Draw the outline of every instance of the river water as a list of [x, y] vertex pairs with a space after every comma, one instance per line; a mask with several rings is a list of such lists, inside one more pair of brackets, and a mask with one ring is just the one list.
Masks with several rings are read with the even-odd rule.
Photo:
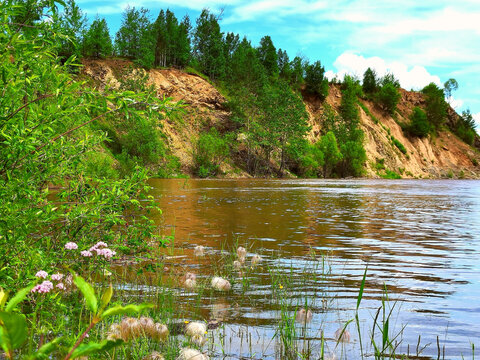
[[[282, 307], [293, 314], [297, 308], [306, 304], [313, 312], [313, 319], [306, 329], [299, 329], [297, 335], [309, 348], [314, 359], [319, 351], [321, 334], [325, 337], [325, 352], [338, 358], [360, 358], [360, 340], [354, 321], [347, 328], [351, 335], [350, 343], [337, 344], [333, 333], [355, 316], [358, 294], [363, 275], [367, 268], [366, 284], [359, 311], [360, 329], [364, 352], [370, 356], [373, 351], [370, 339], [375, 316], [386, 287], [390, 306], [394, 306], [389, 324], [390, 337], [399, 342], [398, 353], [416, 353], [420, 335], [421, 355], [437, 358], [439, 350], [447, 358], [472, 357], [472, 343], [480, 344], [480, 182], [451, 180], [168, 180], [152, 179], [152, 193], [164, 213], [155, 219], [164, 235], [174, 234], [176, 262], [186, 271], [193, 271], [205, 279], [220, 272], [218, 262], [225, 258], [225, 253], [240, 244], [248, 248], [249, 254], [258, 253], [264, 258], [262, 265], [248, 270], [249, 284], [245, 289], [235, 273], [230, 274], [234, 289], [223, 296], [205, 291], [200, 301], [189, 291], [180, 292], [177, 307], [199, 318], [221, 320], [224, 340], [221, 350], [213, 350], [221, 358], [278, 358], [278, 326]], [[195, 258], [192, 250], [197, 244], [205, 246], [207, 254], [205, 258]], [[279, 281], [273, 285], [272, 270]]]

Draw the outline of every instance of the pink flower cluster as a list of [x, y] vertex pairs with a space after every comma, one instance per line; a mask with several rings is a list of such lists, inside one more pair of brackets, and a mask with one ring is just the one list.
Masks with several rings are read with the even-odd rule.
[[38, 271], [35, 275], [35, 277], [45, 279], [48, 277], [48, 273], [45, 271], [42, 270]]
[[50, 292], [53, 288], [53, 283], [47, 280], [45, 280], [40, 284], [36, 285], [31, 291], [32, 292], [42, 293], [46, 293]]
[[65, 244], [65, 249], [70, 250], [74, 250], [78, 249], [78, 245], [74, 242], [69, 242]]
[[98, 242], [88, 250], [80, 251], [82, 252], [80, 254], [84, 257], [90, 257], [95, 253], [99, 256], [103, 256], [104, 258], [109, 259], [116, 255], [116, 252], [106, 247], [108, 246], [105, 242], [99, 241], [101, 242]]
[[[54, 286], [52, 282], [48, 280], [44, 280], [41, 284], [36, 285], [31, 291], [31, 292], [36, 293], [49, 293], [52, 289], [53, 291]], [[58, 273], [51, 275], [51, 281], [56, 281], [58, 282], [55, 287], [60, 290], [65, 290], [65, 285], [61, 282], [59, 282], [63, 279], [64, 275], [60, 273]], [[40, 270], [34, 275], [38, 278], [45, 279], [48, 277], [48, 273], [46, 271]]]

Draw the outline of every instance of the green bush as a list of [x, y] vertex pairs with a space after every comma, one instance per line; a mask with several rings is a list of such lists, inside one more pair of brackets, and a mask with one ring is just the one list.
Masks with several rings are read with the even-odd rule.
[[396, 109], [397, 104], [401, 96], [396, 86], [389, 82], [382, 86], [377, 94], [377, 100], [390, 115], [393, 115]]
[[476, 134], [475, 129], [476, 125], [472, 115], [471, 116], [470, 110], [462, 111], [462, 115], [457, 122], [455, 129], [455, 133], [466, 143], [470, 145], [473, 145], [475, 138]]
[[400, 179], [402, 178], [401, 175], [394, 171], [389, 170], [385, 170], [385, 174], [380, 176], [385, 179]]
[[396, 138], [392, 136], [391, 139], [392, 143], [404, 154], [407, 154], [407, 151], [403, 144], [397, 139]]
[[421, 90], [426, 98], [426, 113], [428, 121], [436, 128], [438, 128], [444, 123], [447, 116], [447, 109], [448, 105], [445, 101], [445, 95], [443, 89], [440, 89], [435, 83], [431, 83]]
[[218, 174], [220, 163], [229, 155], [229, 148], [226, 139], [220, 136], [215, 128], [213, 128], [207, 133], [202, 133], [194, 143], [194, 153], [193, 151], [194, 168], [196, 175], [203, 178], [210, 176], [214, 176]]
[[415, 107], [411, 116], [410, 115], [410, 120], [411, 120], [410, 124], [406, 126], [406, 130], [410, 135], [421, 137], [425, 137], [433, 130], [432, 126], [428, 121], [426, 113], [419, 107]]

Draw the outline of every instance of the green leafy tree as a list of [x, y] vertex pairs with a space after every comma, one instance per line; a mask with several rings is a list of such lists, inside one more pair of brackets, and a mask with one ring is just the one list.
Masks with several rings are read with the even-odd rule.
[[296, 90], [300, 89], [301, 85], [304, 84], [305, 70], [305, 63], [304, 61], [301, 57], [297, 56], [292, 60], [291, 65], [291, 77], [290, 82], [293, 88]]
[[443, 89], [439, 88], [435, 83], [431, 83], [422, 90], [422, 92], [425, 96], [426, 100], [426, 112], [428, 121], [437, 129], [445, 122], [447, 115], [447, 109], [448, 105], [445, 100], [445, 95]]
[[375, 71], [369, 67], [365, 72], [363, 78], [363, 85], [362, 83], [363, 90], [365, 94], [370, 94], [374, 93], [377, 89], [378, 83], [377, 77]]
[[456, 124], [455, 129], [455, 133], [466, 143], [470, 145], [474, 145], [473, 144], [477, 135], [475, 130], [476, 126], [475, 119], [474, 121], [472, 114], [468, 108], [467, 110], [462, 112], [462, 116], [460, 116]]
[[328, 96], [328, 91], [329, 89], [328, 84], [328, 80], [324, 76], [325, 70], [319, 61], [314, 62], [316, 63], [310, 64], [305, 65], [305, 79], [306, 91], [312, 94], [318, 95], [322, 101]]
[[220, 165], [229, 153], [229, 147], [226, 139], [220, 136], [215, 128], [213, 128], [207, 133], [202, 133], [194, 143], [194, 148], [193, 156], [195, 171], [198, 176], [203, 178], [217, 175], [219, 170]]
[[407, 131], [411, 134], [415, 136], [422, 137], [426, 137], [432, 130], [432, 125], [428, 122], [426, 113], [419, 107], [415, 107], [410, 118], [411, 122], [407, 128]]
[[279, 71], [278, 66], [278, 59], [276, 49], [270, 36], [264, 36], [260, 41], [260, 45], [257, 50], [260, 61], [265, 68], [266, 72], [269, 76], [277, 76]]
[[342, 154], [338, 146], [337, 141], [335, 135], [332, 131], [328, 131], [325, 135], [321, 137], [320, 141], [316, 144], [321, 151], [323, 155], [324, 159], [323, 170], [323, 175], [325, 179], [330, 176], [332, 171], [342, 158]]
[[[230, 87], [242, 91], [241, 89], [247, 89], [252, 92], [257, 93], [262, 89], [267, 80], [265, 69], [260, 62], [256, 53], [256, 51], [245, 37], [236, 48], [231, 57], [227, 75]], [[237, 90], [236, 94], [241, 97], [243, 96]]]
[[218, 19], [206, 9], [204, 9], [197, 20], [193, 38], [194, 50], [194, 55], [202, 72], [214, 79], [223, 79], [226, 72], [226, 62], [224, 50], [224, 45], [223, 34], [218, 23]]
[[[35, 272], [41, 269], [48, 270], [62, 261], [66, 242], [75, 242], [82, 249], [94, 239], [108, 241], [114, 249], [131, 241], [151, 237], [154, 227], [152, 222], [142, 215], [134, 216], [127, 221], [125, 215], [142, 214], [157, 208], [145, 195], [149, 188], [146, 183], [147, 172], [140, 168], [130, 176], [120, 180], [88, 176], [85, 162], [88, 155], [94, 154], [106, 139], [105, 133], [95, 130], [92, 125], [102, 119], [116, 119], [142, 115], [152, 118], [165, 111], [166, 102], [160, 101], [151, 93], [140, 92], [136, 94], [131, 92], [104, 94], [73, 77], [68, 71], [71, 60], [61, 64], [52, 45], [57, 35], [55, 25], [48, 22], [36, 22], [36, 35], [31, 37], [30, 32], [20, 33], [8, 22], [1, 22], [0, 27], [0, 71], [2, 75], [2, 96], [0, 102], [0, 232], [0, 282], [12, 289], [17, 288]], [[0, 3], [0, 13], [11, 14], [13, 10], [5, 3]], [[60, 185], [60, 190], [52, 192], [49, 184]], [[53, 5], [48, 11], [57, 11]], [[155, 108], [145, 104], [155, 104]], [[143, 197], [146, 201], [137, 201]]]
[[291, 90], [289, 86], [285, 82], [281, 81], [272, 86], [268, 86], [259, 101], [260, 108], [263, 113], [260, 121], [261, 129], [260, 134], [262, 147], [267, 161], [270, 159], [270, 153], [277, 148], [280, 150], [280, 174], [283, 170], [285, 165], [287, 146], [304, 137], [309, 129], [307, 121], [308, 117], [305, 107], [301, 98]]
[[148, 17], [148, 10], [142, 7], [138, 10], [134, 7], [127, 7], [123, 13], [121, 26], [116, 35], [115, 42], [116, 51], [118, 55], [138, 60], [146, 57], [145, 51], [147, 51], [146, 47], [152, 46], [149, 50], [153, 52], [152, 36], [152, 31]]
[[396, 109], [396, 107], [401, 97], [397, 87], [392, 83], [388, 82], [381, 87], [377, 94], [377, 101], [381, 104], [383, 108], [388, 114], [393, 115]]
[[191, 50], [190, 37], [191, 26], [189, 17], [186, 15], [180, 24], [172, 11], [168, 10], [165, 13], [162, 9], [153, 26], [154, 38], [155, 57], [154, 62], [155, 66], [169, 66], [184, 67], [189, 63]]
[[52, 25], [58, 27], [58, 54], [64, 61], [73, 55], [80, 57], [82, 50], [82, 39], [85, 33], [86, 25], [87, 21], [86, 17], [74, 0], [67, 0], [65, 4], [63, 12], [58, 18], [53, 18]]
[[451, 98], [452, 94], [452, 92], [457, 90], [459, 85], [458, 86], [458, 82], [453, 78], [451, 78], [445, 82], [444, 85], [444, 92], [447, 99]]
[[292, 74], [292, 72], [291, 65], [289, 57], [286, 51], [281, 49], [279, 49], [277, 53], [277, 59], [280, 78], [281, 77], [289, 82]]
[[84, 40], [84, 55], [91, 57], [99, 58], [103, 58], [112, 55], [113, 49], [112, 42], [109, 33], [109, 31], [106, 20], [103, 18], [101, 19], [97, 17], [92, 23], [89, 28], [85, 35]]

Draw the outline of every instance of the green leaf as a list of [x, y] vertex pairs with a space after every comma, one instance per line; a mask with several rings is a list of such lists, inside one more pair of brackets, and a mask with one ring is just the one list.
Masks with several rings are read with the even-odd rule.
[[105, 340], [99, 343], [94, 342], [90, 342], [86, 344], [82, 344], [72, 353], [71, 359], [73, 359], [81, 356], [85, 356], [103, 351], [107, 351], [113, 348], [122, 344], [124, 341], [120, 339], [115, 341], [109, 340]]
[[130, 305], [124, 306], [118, 305], [111, 307], [103, 312], [102, 316], [100, 317], [103, 319], [108, 316], [119, 315], [121, 315], [129, 313], [137, 313], [143, 311], [143, 310], [148, 308], [152, 308], [154, 306], [151, 304], [143, 304], [139, 305]]
[[365, 270], [361, 284], [357, 300], [356, 310], [358, 311], [363, 295], [365, 284], [367, 271], [368, 269], [368, 265], [365, 269]]
[[58, 345], [63, 338], [64, 337], [60, 337], [55, 339], [54, 340], [43, 345], [33, 354], [29, 357], [29, 360], [41, 360], [48, 359], [48, 355], [58, 348]]
[[98, 308], [98, 302], [93, 287], [88, 283], [81, 277], [77, 275], [75, 275], [73, 280], [75, 284], [82, 293], [84, 295], [87, 306], [93, 313], [96, 313]]
[[21, 347], [25, 341], [27, 337], [27, 325], [25, 317], [23, 314], [9, 313], [4, 311], [0, 311], [0, 344], [5, 351], [6, 352], [10, 351]]
[[6, 302], [6, 301], [8, 297], [8, 293], [4, 292], [4, 290], [0, 288], [0, 308], [2, 308]]
[[109, 287], [109, 288], [103, 293], [101, 301], [101, 309], [103, 309], [107, 306], [111, 299], [113, 294], [113, 288], [111, 283]]
[[5, 308], [5, 311], [8, 312], [12, 311], [19, 303], [23, 301], [33, 288], [36, 284], [33, 284], [20, 290], [16, 293], [14, 297], [10, 299]]

